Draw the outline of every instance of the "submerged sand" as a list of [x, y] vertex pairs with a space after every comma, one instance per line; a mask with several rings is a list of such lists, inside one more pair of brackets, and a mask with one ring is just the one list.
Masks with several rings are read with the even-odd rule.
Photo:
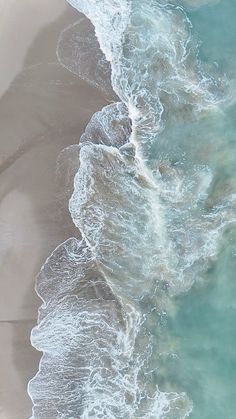
[[64, 0], [41, 0], [39, 4], [33, 0], [26, 0], [22, 3], [16, 0], [0, 1], [0, 24], [1, 30], [0, 51], [1, 57], [0, 82], [0, 122], [1, 126], [0, 147], [0, 276], [0, 343], [0, 419], [23, 419], [31, 416], [31, 402], [27, 394], [27, 384], [37, 371], [40, 354], [30, 346], [30, 332], [36, 321], [38, 307], [41, 303], [34, 290], [35, 277], [45, 259], [58, 244], [76, 233], [67, 210], [66, 195], [59, 193], [56, 181], [56, 162], [58, 155], [63, 148], [77, 142], [87, 123], [93, 113], [107, 103], [107, 99], [97, 90], [63, 68], [58, 64], [55, 51], [59, 35], [64, 28], [78, 19], [78, 14], [66, 4]]

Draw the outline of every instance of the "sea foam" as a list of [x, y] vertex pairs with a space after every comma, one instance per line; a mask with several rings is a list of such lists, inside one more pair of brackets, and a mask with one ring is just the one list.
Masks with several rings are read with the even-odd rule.
[[[220, 115], [219, 107], [227, 99], [227, 82], [223, 77], [212, 75], [198, 57], [198, 49], [192, 37], [191, 22], [182, 7], [162, 1], [90, 0], [68, 0], [70, 4], [90, 19], [103, 54], [103, 70], [93, 84], [104, 87], [103, 76], [110, 74], [112, 87], [121, 101], [107, 106], [93, 116], [76, 148], [74, 188], [69, 205], [70, 212], [81, 239], [72, 238], [58, 247], [44, 264], [37, 281], [37, 292], [44, 301], [39, 313], [38, 326], [32, 331], [32, 344], [44, 353], [38, 374], [29, 384], [29, 391], [34, 404], [33, 419], [118, 418], [182, 419], [190, 414], [193, 405], [183, 390], [169, 383], [159, 384], [159, 353], [161, 334], [160, 318], [173, 312], [173, 297], [190, 289], [208, 267], [219, 251], [220, 239], [225, 229], [234, 222], [235, 197], [233, 193], [223, 193], [209, 203], [214, 193], [215, 168], [210, 155], [203, 159], [197, 144], [177, 135], [178, 127], [188, 126], [212, 115]], [[70, 30], [84, 23], [80, 21], [62, 34], [59, 41], [58, 55], [62, 63], [80, 76], [85, 70], [82, 57], [75, 58], [70, 50], [66, 58], [66, 45], [73, 49]], [[169, 143], [173, 129], [175, 133], [174, 143]], [[93, 78], [89, 67], [87, 79]], [[69, 35], [68, 45], [65, 36]]]

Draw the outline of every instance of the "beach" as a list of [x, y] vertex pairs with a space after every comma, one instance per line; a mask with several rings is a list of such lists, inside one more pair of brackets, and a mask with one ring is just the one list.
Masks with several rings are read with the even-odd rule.
[[236, 192], [235, 22], [236, 5], [234, 0], [155, 0], [43, 0], [39, 5], [33, 0], [4, 2], [0, 0], [2, 36], [0, 40], [1, 65], [0, 70], [0, 276], [0, 419], [76, 419], [80, 418], [153, 419], [223, 419], [235, 419], [235, 349]]
[[0, 360], [0, 419], [20, 419], [30, 417], [32, 405], [27, 392], [28, 381], [36, 374], [41, 354], [30, 345], [30, 333], [37, 320], [37, 312], [41, 302], [34, 290], [35, 278], [46, 258], [56, 246], [66, 239], [79, 233], [75, 230], [67, 209], [69, 196], [63, 196], [63, 190], [57, 182], [56, 169], [58, 155], [65, 147], [77, 143], [91, 115], [107, 103], [107, 99], [99, 90], [78, 78], [59, 64], [56, 55], [57, 42], [61, 32], [69, 25], [78, 19], [78, 13], [68, 6], [64, 0], [45, 0], [38, 3], [32, 0], [22, 2], [12, 1], [0, 1], [1, 24], [0, 52], [1, 56], [0, 83], [0, 120], [1, 126], [0, 149], [0, 226], [1, 230], [0, 251], [1, 280], [0, 285], [0, 333], [1, 337]]

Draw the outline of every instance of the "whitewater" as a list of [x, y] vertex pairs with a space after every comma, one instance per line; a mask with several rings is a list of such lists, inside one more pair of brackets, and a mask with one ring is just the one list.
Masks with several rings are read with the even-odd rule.
[[[232, 231], [235, 225], [235, 147], [231, 137], [222, 135], [228, 122], [226, 115], [234, 104], [234, 82], [214, 63], [204, 61], [199, 52], [200, 46], [193, 32], [193, 25], [189, 16], [195, 7], [208, 8], [204, 1], [128, 0], [67, 0], [69, 4], [82, 13], [92, 22], [96, 37], [88, 36], [85, 17], [78, 16], [79, 21], [64, 30], [58, 42], [57, 56], [62, 65], [106, 93], [112, 92], [117, 99], [93, 115], [78, 143], [65, 150], [73, 167], [70, 180], [72, 187], [69, 209], [73, 221], [78, 230], [78, 235], [59, 245], [47, 259], [37, 278], [36, 291], [44, 303], [39, 310], [38, 325], [32, 330], [31, 341], [33, 346], [43, 353], [37, 374], [29, 383], [28, 390], [33, 402], [32, 419], [76, 419], [80, 418], [115, 419], [183, 419], [194, 415], [194, 401], [185, 379], [175, 379], [178, 354], [172, 339], [170, 323], [175, 324], [178, 301], [184, 295], [191, 295], [196, 286], [207, 287], [209, 281], [206, 277], [220, 256], [227, 232]], [[73, 53], [76, 43], [84, 48], [84, 56]], [[227, 147], [232, 149], [222, 161], [222, 153]], [[90, 63], [90, 47], [97, 71]]]

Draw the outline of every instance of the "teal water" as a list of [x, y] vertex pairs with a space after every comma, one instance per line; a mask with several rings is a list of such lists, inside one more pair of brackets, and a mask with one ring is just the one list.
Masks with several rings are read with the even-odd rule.
[[[235, 385], [236, 373], [236, 230], [232, 228], [225, 233], [220, 245], [220, 254], [197, 285], [187, 294], [176, 299], [176, 314], [167, 323], [170, 338], [173, 343], [176, 358], [168, 362], [168, 379], [186, 391], [193, 401], [193, 410], [189, 417], [193, 419], [234, 419], [236, 414], [236, 389]], [[226, 73], [229, 79], [234, 80], [236, 76], [236, 28], [235, 24], [236, 4], [235, 0], [227, 0], [214, 4], [209, 5], [190, 13], [195, 33], [201, 40], [200, 55], [205, 61], [218, 63], [220, 69]], [[229, 188], [235, 188], [236, 182], [235, 172], [236, 166], [236, 108], [233, 103], [213, 124], [207, 132], [208, 138], [212, 135], [216, 150], [219, 138], [221, 143], [218, 155], [211, 152], [211, 162], [217, 169], [217, 179], [215, 183], [215, 196], [224, 195]], [[202, 136], [207, 135], [203, 124], [202, 129]]]
[[189, 13], [190, 18], [193, 25], [194, 32], [201, 43], [200, 54], [203, 59], [209, 63], [215, 63], [224, 72], [226, 72], [228, 79], [235, 79], [235, 44], [236, 30], [235, 26], [236, 4], [234, 0], [224, 0], [226, 1], [211, 2], [203, 7]]
[[[78, 144], [66, 151], [71, 188], [69, 208], [73, 222], [78, 229], [78, 237], [69, 239], [58, 247], [46, 261], [39, 274], [36, 289], [44, 302], [39, 312], [38, 326], [32, 330], [32, 344], [43, 352], [38, 375], [29, 383], [29, 391], [34, 402], [33, 419], [186, 419], [235, 419], [236, 334], [235, 330], [236, 290], [235, 276], [236, 258], [236, 52], [235, 2], [231, 0], [222, 1], [172, 0], [67, 0], [70, 4], [88, 17], [94, 26], [92, 34], [84, 17], [62, 32], [57, 52], [60, 63], [104, 92], [113, 90], [121, 102], [112, 102], [92, 117]], [[79, 33], [80, 29], [87, 28], [89, 36]], [[88, 51], [94, 52], [91, 63]]]
[[236, 290], [235, 272], [236, 268], [236, 230], [225, 234], [221, 252], [218, 259], [204, 276], [201, 285], [194, 287], [189, 294], [177, 299], [177, 311], [175, 316], [168, 320], [168, 328], [175, 350], [176, 358], [168, 363], [168, 378], [175, 381], [178, 386], [185, 388], [193, 401], [194, 407], [190, 417], [194, 419], [225, 418], [231, 419], [235, 418], [236, 402], [235, 378], [236, 374], [236, 356], [235, 352], [236, 338], [235, 318], [236, 314], [236, 304], [235, 300]]

